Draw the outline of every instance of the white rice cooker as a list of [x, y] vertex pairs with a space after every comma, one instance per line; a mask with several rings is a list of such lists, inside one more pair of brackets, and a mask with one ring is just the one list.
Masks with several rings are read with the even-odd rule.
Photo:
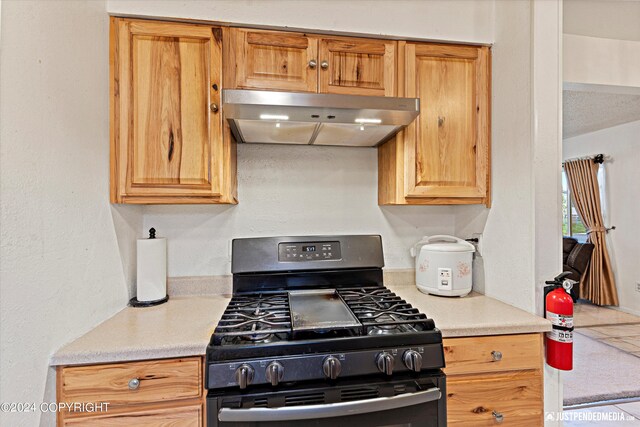
[[416, 285], [421, 292], [431, 294], [445, 296], [466, 296], [472, 289], [472, 263], [475, 247], [470, 243], [457, 237], [446, 235], [437, 235], [429, 237], [426, 236], [411, 249], [411, 255], [416, 258]]

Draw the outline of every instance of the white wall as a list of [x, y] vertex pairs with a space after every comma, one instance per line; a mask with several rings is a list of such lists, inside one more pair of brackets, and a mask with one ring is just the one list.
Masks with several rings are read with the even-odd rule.
[[[493, 207], [377, 207], [375, 150], [342, 148], [241, 146], [238, 153], [240, 206], [173, 206], [108, 208], [107, 17], [102, 2], [3, 2], [2, 21], [2, 329], [2, 400], [42, 401], [46, 359], [51, 350], [124, 306], [133, 275], [132, 246], [136, 234], [153, 225], [170, 238], [170, 276], [228, 273], [228, 239], [239, 235], [294, 234], [349, 232], [382, 233], [388, 267], [401, 268], [412, 265], [406, 249], [423, 234], [482, 231], [485, 235], [483, 287], [487, 294], [532, 312], [535, 308], [535, 241], [532, 108], [531, 3], [527, 1], [361, 1], [355, 2], [227, 1], [106, 1], [108, 13], [177, 17], [483, 43], [495, 42], [493, 69]], [[318, 183], [306, 184], [311, 172], [322, 171]], [[17, 299], [32, 295], [31, 312]], [[23, 425], [34, 425], [38, 415], [24, 417]], [[27, 330], [31, 341], [25, 342], [17, 335]]]
[[529, 1], [512, 1], [508, 2], [496, 2], [495, 33], [495, 43], [492, 50], [493, 57], [492, 74], [492, 205], [490, 210], [480, 206], [456, 207], [456, 233], [462, 237], [470, 237], [472, 233], [483, 233], [483, 255], [474, 262], [474, 276], [478, 289], [488, 295], [531, 312], [535, 310], [533, 266], [534, 259], [533, 228], [533, 204], [531, 116], [532, 112], [531, 99], [531, 9]]
[[605, 173], [605, 196], [607, 215], [606, 226], [615, 225], [616, 229], [607, 234], [607, 239], [620, 301], [620, 309], [640, 315], [640, 292], [635, 291], [636, 283], [640, 282], [640, 251], [637, 238], [640, 234], [640, 185], [640, 121], [629, 123], [563, 140], [563, 155], [565, 159], [602, 153], [612, 158], [604, 163]]
[[[532, 124], [533, 162], [532, 168], [534, 195], [534, 265], [535, 303], [536, 311], [539, 315], [543, 315], [544, 283], [561, 271], [561, 213], [562, 103], [562, 22], [562, 2], [537, 1], [532, 4], [532, 59], [533, 63], [532, 90], [533, 119]], [[562, 385], [562, 372], [544, 364], [544, 392], [545, 426], [559, 426], [563, 423], [558, 421], [549, 413], [558, 413], [562, 411], [563, 390]]]
[[[0, 402], [32, 402], [55, 401], [53, 369], [48, 368], [49, 355], [64, 343], [78, 336], [126, 305], [132, 280], [131, 242], [142, 226], [141, 211], [135, 207], [110, 208], [108, 197], [108, 18], [102, 2], [55, 2], [3, 1], [1, 23], [0, 136], [0, 217], [1, 231], [0, 264], [1, 349], [0, 354]], [[0, 414], [0, 426], [53, 425], [53, 417], [36, 412], [25, 414]]]
[[413, 206], [377, 207], [377, 150], [369, 148], [315, 147], [242, 144], [238, 147], [238, 188], [240, 203], [236, 206], [164, 206], [146, 207], [144, 217], [144, 229], [155, 227], [160, 235], [168, 237], [168, 276], [189, 276], [230, 274], [229, 243], [232, 238], [277, 235], [306, 235], [363, 233], [381, 234], [383, 238], [386, 266], [390, 268], [412, 268], [413, 262], [408, 249], [424, 235], [454, 233], [453, 207], [427, 207]]
[[174, 17], [274, 26], [389, 35], [396, 36], [485, 43], [493, 42], [493, 0], [429, 0], [401, 0], [387, 1], [365, 0], [352, 1], [334, 0], [303, 1], [269, 0], [254, 1], [250, 0], [197, 0], [188, 2], [177, 0], [107, 0], [107, 9], [111, 14]]
[[564, 13], [563, 32], [567, 34], [572, 34], [602, 38], [640, 41], [640, 1], [634, 0], [563, 0]]
[[[386, 267], [391, 268], [411, 268], [413, 264], [407, 249], [424, 234], [454, 233], [453, 207], [377, 207], [377, 157], [374, 149], [349, 149], [329, 147], [287, 147], [246, 145], [239, 147], [238, 157], [239, 191], [240, 204], [234, 207], [218, 206], [162, 206], [145, 208], [144, 228], [153, 226], [169, 239], [169, 276], [230, 274], [228, 241], [234, 237], [258, 235], [343, 233], [378, 233], [383, 235]], [[355, 32], [482, 43], [491, 43], [493, 35], [493, 0], [472, 2], [439, 0], [426, 2], [415, 0], [389, 2], [371, 1], [346, 2], [329, 0], [313, 2], [269, 1], [196, 1], [192, 2], [109, 0], [106, 5], [110, 14], [174, 17], [349, 32]], [[316, 171], [321, 172], [316, 182], [311, 178]]]
[[[568, 83], [579, 84], [640, 87], [640, 41], [615, 40], [611, 39], [577, 35], [564, 34], [563, 80]], [[640, 28], [640, 20], [635, 24]]]

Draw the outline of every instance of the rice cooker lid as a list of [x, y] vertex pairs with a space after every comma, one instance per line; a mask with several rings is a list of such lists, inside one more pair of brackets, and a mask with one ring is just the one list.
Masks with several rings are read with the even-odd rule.
[[421, 250], [432, 252], [464, 252], [471, 253], [475, 252], [475, 249], [464, 243], [458, 242], [441, 242], [437, 241], [439, 242], [425, 243]]

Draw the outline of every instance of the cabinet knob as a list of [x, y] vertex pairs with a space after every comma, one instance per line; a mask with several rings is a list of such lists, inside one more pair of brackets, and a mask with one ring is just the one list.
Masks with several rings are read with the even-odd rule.
[[138, 378], [131, 378], [128, 383], [128, 387], [130, 390], [134, 390], [138, 388], [140, 384], [140, 382]]
[[315, 59], [311, 59], [313, 60], [310, 60], [308, 64], [309, 68], [314, 69], [315, 69], [317, 65], [317, 61]]
[[501, 423], [504, 421], [504, 417], [503, 414], [498, 412], [494, 410], [492, 413], [493, 416], [496, 422], [497, 423]]
[[502, 358], [502, 353], [499, 351], [492, 351], [491, 354], [494, 361], [500, 361]]
[[211, 103], [210, 106], [211, 111], [215, 113], [217, 113], [219, 109], [218, 105], [215, 103]]
[[328, 61], [325, 60], [321, 62], [321, 68], [325, 70], [328, 69], [329, 65]]

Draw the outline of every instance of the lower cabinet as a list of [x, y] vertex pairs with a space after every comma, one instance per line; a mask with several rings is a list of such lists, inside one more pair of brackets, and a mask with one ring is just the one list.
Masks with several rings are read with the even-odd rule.
[[205, 397], [203, 381], [203, 364], [201, 356], [187, 358], [152, 360], [80, 366], [61, 366], [57, 368], [57, 402], [72, 405], [71, 410], [60, 411], [58, 415], [58, 426], [173, 426], [205, 426]]
[[204, 425], [203, 416], [203, 406], [199, 404], [197, 405], [170, 407], [166, 407], [155, 409], [144, 409], [137, 411], [132, 411], [119, 414], [90, 416], [70, 418], [65, 419], [62, 426], [86, 426], [109, 427], [114, 426], [170, 427], [198, 427]]
[[[57, 399], [59, 403], [97, 405], [106, 401], [109, 405], [101, 411], [63, 411], [58, 414], [58, 426], [152, 426], [193, 427], [206, 425], [203, 357], [198, 357], [180, 358], [78, 366], [61, 366], [57, 368]], [[447, 409], [448, 425], [475, 426], [489, 426], [498, 424], [531, 427], [543, 425], [543, 384], [542, 369], [543, 357], [542, 334], [518, 334], [497, 336], [446, 338], [444, 342], [447, 382]]]
[[447, 409], [448, 425], [473, 426], [491, 426], [496, 424], [533, 427], [543, 425], [543, 411], [542, 334], [521, 334], [513, 335], [456, 338], [444, 339], [447, 381]]

